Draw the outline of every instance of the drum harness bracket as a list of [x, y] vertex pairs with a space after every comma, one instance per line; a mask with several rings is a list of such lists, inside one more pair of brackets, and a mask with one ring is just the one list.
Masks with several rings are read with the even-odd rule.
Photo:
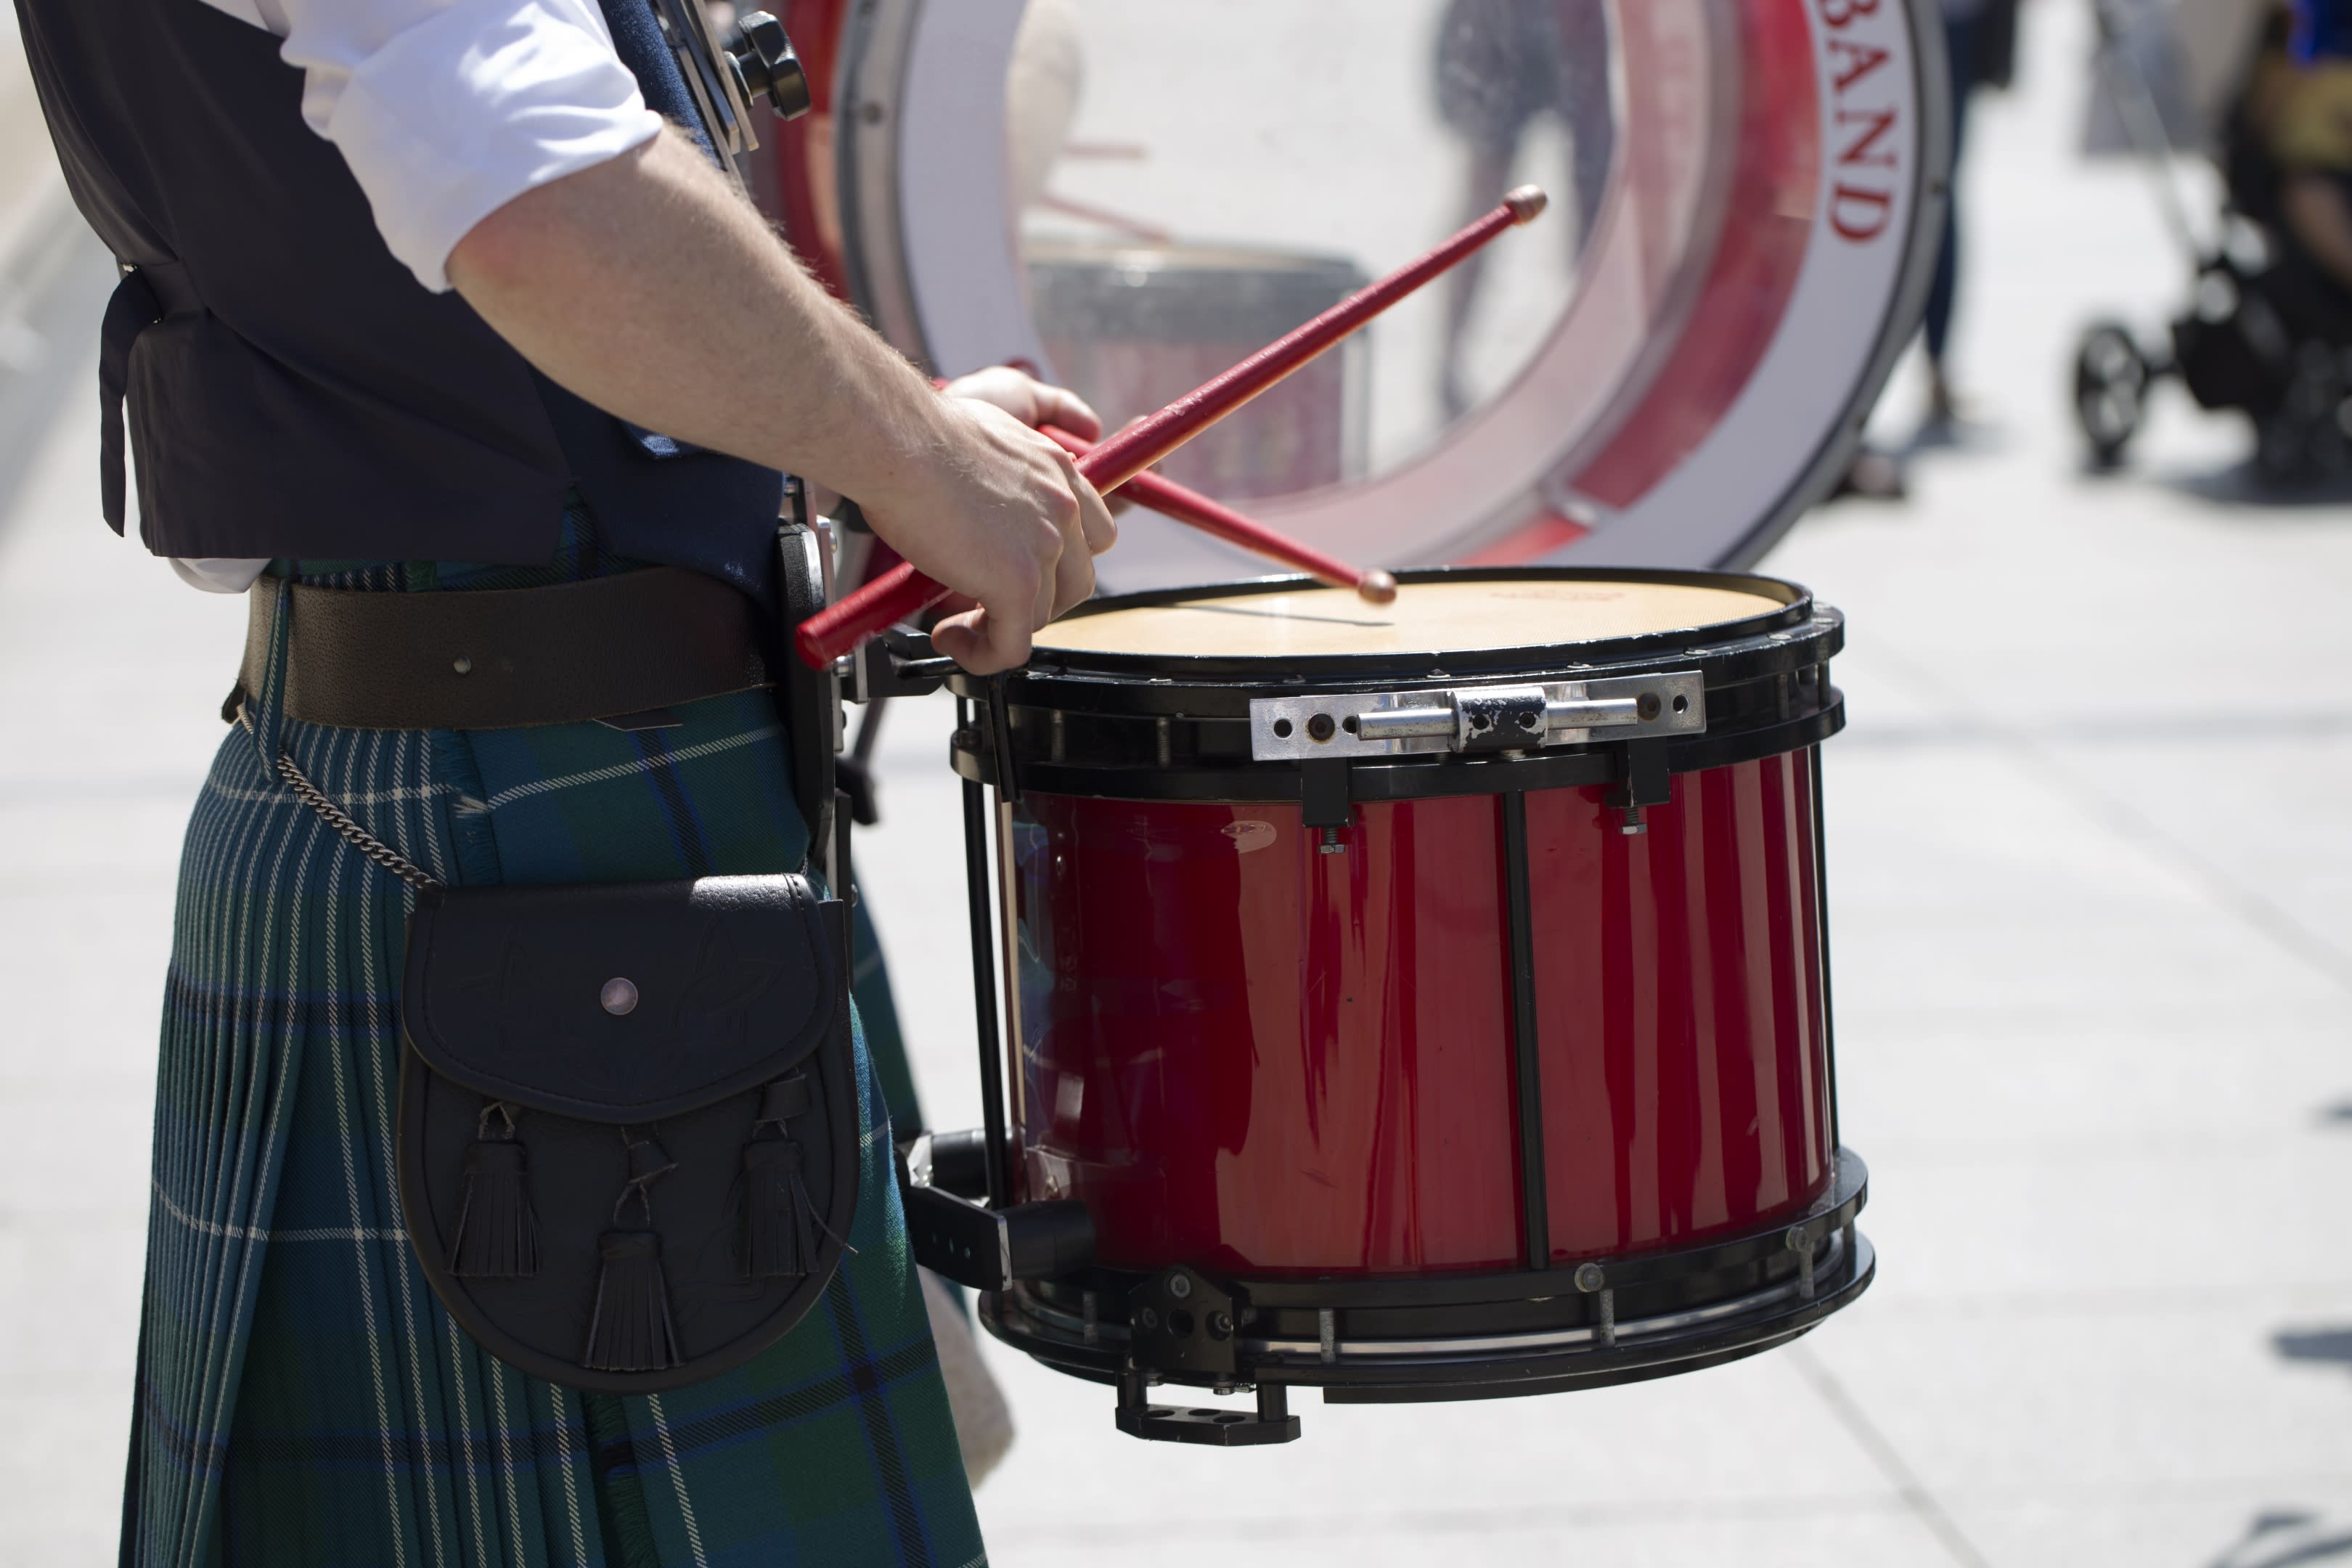
[[1667, 742], [1706, 731], [1706, 700], [1701, 672], [1683, 671], [1590, 679], [1253, 699], [1249, 716], [1253, 761], [1300, 763], [1303, 824], [1324, 831], [1326, 853], [1340, 850], [1337, 831], [1351, 821], [1347, 764], [1354, 761], [1417, 754], [1518, 755], [1539, 750], [1618, 740], [1624, 758], [1608, 804], [1621, 812], [1622, 832], [1643, 832], [1642, 809], [1668, 800]]

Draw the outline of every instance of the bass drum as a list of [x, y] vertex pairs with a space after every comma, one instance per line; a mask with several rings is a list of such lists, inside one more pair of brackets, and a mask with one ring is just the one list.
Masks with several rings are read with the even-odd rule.
[[[1342, 557], [1396, 567], [1445, 563], [1740, 567], [1751, 563], [1843, 471], [1871, 405], [1916, 321], [1941, 220], [1947, 156], [1938, 0], [870, 0], [844, 16], [827, 0], [803, 0], [824, 14], [822, 120], [788, 152], [787, 226], [893, 342], [941, 375], [1023, 362], [1085, 394], [1115, 424], [1185, 388], [1219, 322], [1250, 347], [1312, 313], [1330, 280], [1384, 273], [1528, 180], [1556, 198], [1545, 219], [1383, 317], [1323, 374], [1233, 418], [1199, 478], [1276, 527]], [[1103, 564], [1106, 584], [1125, 591], [1257, 574], [1259, 563], [1190, 531], [1138, 522]]]

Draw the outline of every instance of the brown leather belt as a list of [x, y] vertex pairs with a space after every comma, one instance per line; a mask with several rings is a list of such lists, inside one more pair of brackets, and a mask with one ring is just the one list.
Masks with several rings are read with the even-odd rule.
[[[489, 729], [555, 724], [635, 715], [771, 684], [758, 615], [747, 595], [715, 579], [680, 568], [658, 567], [575, 584], [531, 589], [406, 593], [291, 587], [282, 711], [297, 722], [360, 729]], [[249, 624], [240, 684], [248, 694], [261, 691], [279, 619], [279, 581], [265, 577], [248, 593]]]

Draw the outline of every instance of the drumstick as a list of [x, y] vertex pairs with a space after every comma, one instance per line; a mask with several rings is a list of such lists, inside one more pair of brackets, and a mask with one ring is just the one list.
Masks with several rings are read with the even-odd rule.
[[[1365, 602], [1383, 605], [1397, 596], [1397, 580], [1386, 571], [1354, 566], [1282, 534], [1208, 497], [1148, 469], [1132, 477], [1123, 489], [1128, 497], [1141, 505], [1249, 551], [1299, 570], [1331, 586], [1353, 589]], [[1073, 455], [1083, 458], [1095, 449], [1095, 444], [1049, 424], [1037, 428]]]
[[[1129, 497], [1162, 515], [1306, 573], [1332, 586], [1354, 589], [1368, 604], [1383, 605], [1394, 602], [1397, 587], [1393, 575], [1382, 570], [1357, 568], [1278, 532], [1204, 495], [1148, 469], [1121, 487]], [[1049, 423], [1035, 427], [1076, 458], [1087, 455], [1096, 444]], [[1038, 371], [1025, 361], [1011, 361], [1008, 364], [1034, 378]], [[950, 384], [948, 379], [934, 377], [934, 389], [943, 391]]]
[[[1159, 411], [1104, 440], [1076, 463], [1079, 470], [1100, 492], [1108, 494], [1304, 365], [1389, 308], [1483, 247], [1505, 229], [1529, 222], [1545, 208], [1546, 196], [1529, 184], [1512, 191], [1498, 206], [1433, 249], [1381, 279]], [[795, 647], [804, 663], [820, 669], [880, 631], [918, 613], [947, 594], [947, 586], [904, 563], [804, 621], [795, 632]]]

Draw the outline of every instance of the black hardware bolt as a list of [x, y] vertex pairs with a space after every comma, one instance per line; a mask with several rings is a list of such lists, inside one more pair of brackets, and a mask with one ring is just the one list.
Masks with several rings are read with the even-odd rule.
[[1662, 703], [1656, 693], [1646, 691], [1640, 694], [1636, 703], [1637, 717], [1643, 722], [1654, 721], [1662, 711]]
[[743, 47], [730, 52], [730, 61], [749, 100], [766, 96], [779, 117], [789, 121], [807, 112], [813, 104], [812, 90], [804, 68], [783, 28], [773, 16], [759, 9], [744, 13], [738, 20]]
[[1307, 731], [1310, 738], [1318, 742], [1328, 742], [1335, 732], [1336, 725], [1331, 716], [1326, 713], [1318, 713], [1312, 716], [1307, 722]]

